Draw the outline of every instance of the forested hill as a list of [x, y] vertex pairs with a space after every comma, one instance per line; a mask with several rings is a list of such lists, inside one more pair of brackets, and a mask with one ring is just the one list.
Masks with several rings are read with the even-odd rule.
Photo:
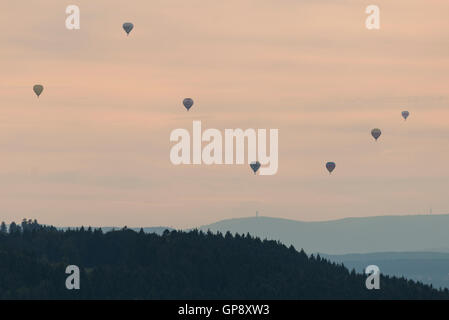
[[[53, 299], [105, 299], [109, 298], [146, 299], [333, 299], [449, 299], [449, 291], [438, 291], [428, 286], [403, 279], [381, 277], [381, 290], [367, 290], [365, 286], [366, 276], [349, 271], [344, 267], [317, 257], [309, 257], [303, 252], [274, 241], [264, 241], [248, 236], [192, 232], [167, 231], [162, 235], [144, 233], [125, 229], [104, 233], [100, 230], [83, 229], [62, 231], [52, 227], [42, 227], [35, 223], [26, 224], [21, 228], [17, 226], [8, 232], [3, 229], [0, 233], [0, 299], [26, 298]], [[81, 290], [67, 290], [65, 286], [65, 268], [69, 265], [78, 265], [81, 271]]]

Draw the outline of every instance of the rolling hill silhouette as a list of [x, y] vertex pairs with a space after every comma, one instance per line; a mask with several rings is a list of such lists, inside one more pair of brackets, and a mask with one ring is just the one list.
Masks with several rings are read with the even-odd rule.
[[[318, 256], [308, 256], [303, 252], [276, 242], [238, 235], [205, 233], [195, 230], [190, 232], [166, 231], [161, 235], [125, 229], [104, 233], [99, 229], [62, 230], [25, 223], [22, 228], [0, 233], [0, 298], [5, 299], [449, 299], [449, 290], [439, 291], [425, 285], [408, 280], [381, 275], [379, 290], [368, 290], [365, 285], [366, 275], [351, 272], [341, 265], [329, 262]], [[66, 275], [65, 268], [70, 264], [80, 267], [81, 290], [66, 290], [65, 285]]]
[[200, 227], [199, 230], [206, 230], [244, 234], [249, 233], [256, 237], [278, 240], [287, 245], [291, 244], [308, 252], [317, 252], [331, 254], [416, 251], [449, 251], [449, 215], [415, 215], [413, 216], [384, 216], [361, 218], [349, 218], [338, 220], [318, 222], [308, 222], [266, 217], [254, 217], [224, 220]]

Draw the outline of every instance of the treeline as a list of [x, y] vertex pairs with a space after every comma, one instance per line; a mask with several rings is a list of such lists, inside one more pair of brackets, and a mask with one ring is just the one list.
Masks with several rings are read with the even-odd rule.
[[[287, 247], [276, 241], [263, 240], [246, 235], [216, 234], [193, 231], [189, 232], [167, 231], [162, 235], [151, 234], [124, 229], [103, 233], [101, 229], [83, 228], [62, 231], [54, 227], [38, 225], [37, 221], [24, 220], [21, 225], [11, 223], [9, 229], [4, 222], [0, 227], [0, 299], [7, 299], [449, 299], [449, 290], [437, 290], [429, 286], [401, 278], [381, 276], [380, 290], [368, 290], [365, 286], [366, 275], [350, 271], [342, 265], [330, 262], [318, 256], [308, 256], [303, 250], [297, 251], [293, 246]], [[68, 276], [64, 271], [69, 264], [80, 267], [80, 290], [68, 290], [64, 284]]]

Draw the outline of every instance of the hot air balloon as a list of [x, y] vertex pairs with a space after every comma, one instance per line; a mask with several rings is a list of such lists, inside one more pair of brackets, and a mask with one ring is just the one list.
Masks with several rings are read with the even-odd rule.
[[183, 100], [183, 104], [187, 110], [188, 112], [189, 110], [193, 105], [194, 103], [192, 99], [190, 98], [186, 98]]
[[255, 172], [253, 173], [256, 174], [261, 165], [258, 161], [254, 161], [250, 163], [250, 165], [251, 169]]
[[44, 89], [42, 85], [38, 84], [37, 84], [33, 86], [33, 90], [37, 96], [38, 97], [39, 97], [43, 90]]
[[371, 134], [375, 139], [377, 142], [377, 140], [381, 135], [381, 130], [377, 128], [373, 128], [375, 129], [372, 129]]
[[123, 28], [127, 34], [128, 36], [129, 34], [133, 28], [134, 27], [133, 23], [127, 22], [126, 22], [123, 24]]
[[333, 162], [327, 162], [326, 165], [326, 167], [329, 172], [330, 175], [335, 168], [336, 166], [337, 165]]
[[407, 111], [402, 111], [402, 116], [404, 119], [405, 120], [408, 118], [409, 114], [409, 112]]

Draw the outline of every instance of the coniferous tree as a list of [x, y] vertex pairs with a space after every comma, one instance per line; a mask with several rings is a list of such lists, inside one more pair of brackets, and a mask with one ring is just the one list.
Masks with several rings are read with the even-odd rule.
[[14, 221], [10, 223], [9, 229], [9, 233], [12, 234], [16, 233], [16, 232], [20, 231], [20, 230], [16, 223]]
[[5, 234], [6, 234], [8, 230], [7, 231], [7, 227], [4, 221], [3, 220], [0, 226], [0, 233]]

